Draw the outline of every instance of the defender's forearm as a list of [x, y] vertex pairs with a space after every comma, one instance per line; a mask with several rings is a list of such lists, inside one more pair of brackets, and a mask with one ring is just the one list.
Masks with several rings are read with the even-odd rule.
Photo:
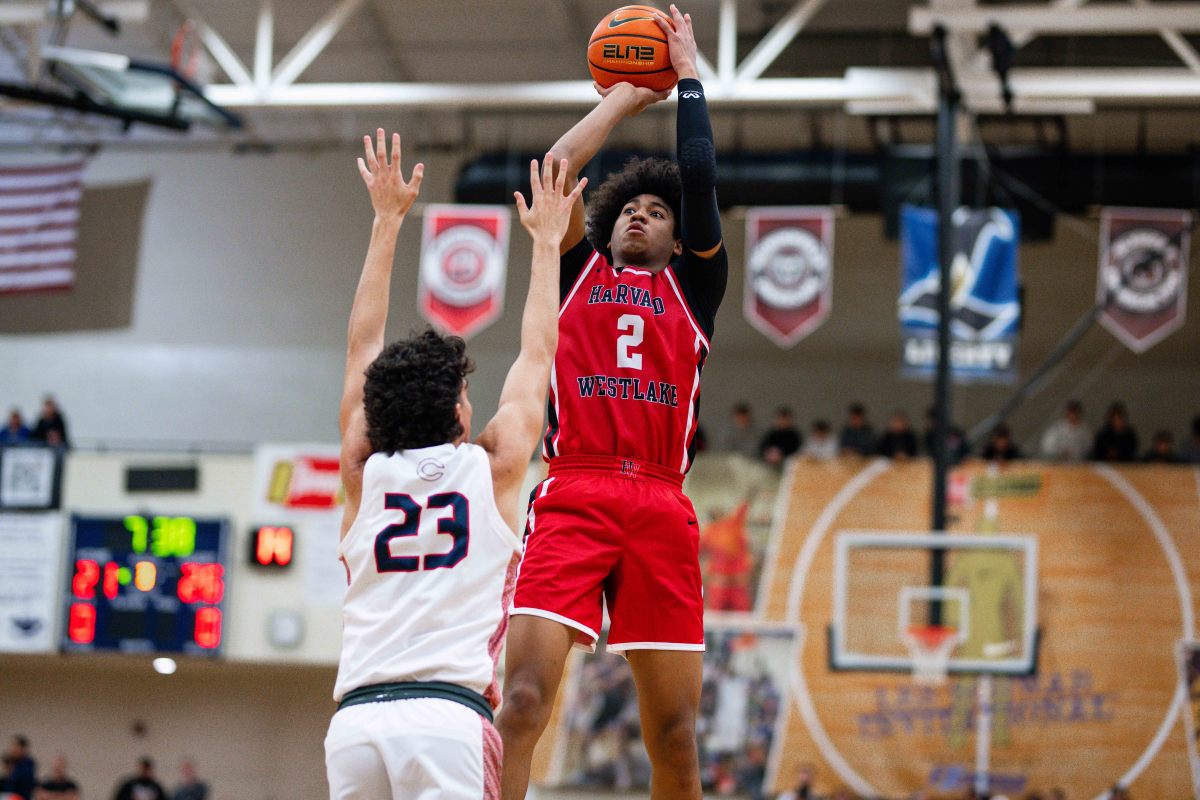
[[535, 241], [531, 269], [530, 284], [522, 319], [521, 340], [521, 354], [545, 363], [547, 370], [555, 354], [558, 338], [559, 284], [559, 255], [557, 242]]
[[348, 329], [348, 349], [352, 352], [358, 347], [370, 346], [383, 340], [389, 304], [390, 283], [398, 235], [403, 218], [377, 218], [373, 224], [370, 242], [352, 307]]

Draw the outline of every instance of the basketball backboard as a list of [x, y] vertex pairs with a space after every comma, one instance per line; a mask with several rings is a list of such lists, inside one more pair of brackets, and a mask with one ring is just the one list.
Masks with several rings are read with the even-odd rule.
[[[836, 535], [833, 616], [829, 630], [830, 662], [833, 669], [911, 672], [916, 668], [905, 635], [920, 626], [943, 625], [957, 633], [946, 671], [955, 673], [1030, 674], [1036, 666], [1037, 632], [1037, 538], [1024, 535], [958, 535], [921, 533], [850, 531]], [[931, 553], [944, 553], [944, 579], [941, 586], [930, 585]]]

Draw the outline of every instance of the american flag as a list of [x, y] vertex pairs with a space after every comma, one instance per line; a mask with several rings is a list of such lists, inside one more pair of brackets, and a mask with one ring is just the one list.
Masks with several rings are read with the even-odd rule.
[[74, 284], [77, 231], [83, 187], [82, 180], [85, 161], [18, 166], [0, 166], [0, 293], [68, 288]]

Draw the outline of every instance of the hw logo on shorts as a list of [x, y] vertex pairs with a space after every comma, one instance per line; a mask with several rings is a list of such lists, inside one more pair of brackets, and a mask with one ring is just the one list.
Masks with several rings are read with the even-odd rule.
[[636, 461], [625, 459], [621, 463], [620, 475], [627, 477], [635, 477], [639, 474], [640, 466]]

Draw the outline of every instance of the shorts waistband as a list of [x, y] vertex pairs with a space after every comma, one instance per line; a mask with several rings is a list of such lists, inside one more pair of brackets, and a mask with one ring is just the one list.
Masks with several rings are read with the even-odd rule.
[[656, 464], [634, 459], [612, 456], [568, 455], [554, 457], [549, 461], [548, 474], [552, 476], [576, 472], [606, 473], [615, 477], [622, 477], [635, 480], [653, 480], [667, 483], [677, 488], [682, 488], [684, 476], [678, 471]]
[[338, 710], [356, 705], [407, 699], [427, 698], [448, 700], [456, 702], [477, 712], [489, 722], [493, 722], [493, 710], [487, 700], [477, 692], [456, 684], [441, 682], [401, 682], [393, 683], [368, 685], [347, 692], [338, 704]]

